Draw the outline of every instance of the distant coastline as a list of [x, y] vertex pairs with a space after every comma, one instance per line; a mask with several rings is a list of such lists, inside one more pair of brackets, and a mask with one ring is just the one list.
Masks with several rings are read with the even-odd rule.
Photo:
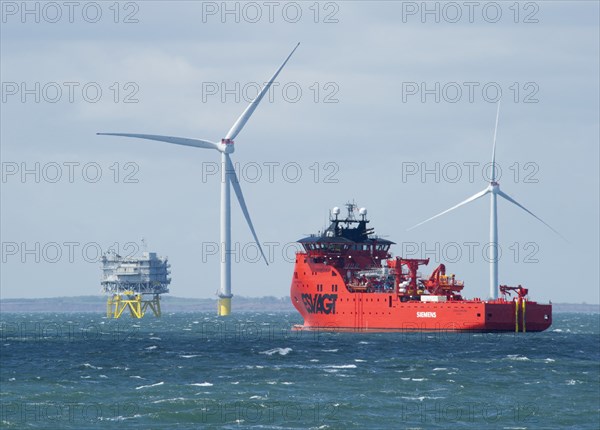
[[[77, 312], [104, 313], [106, 308], [106, 297], [101, 295], [95, 296], [83, 296], [28, 299], [24, 298], [10, 299], [0, 299], [0, 312], [14, 313], [27, 312]], [[235, 296], [233, 310], [240, 312], [294, 312], [295, 310], [288, 297], [276, 297], [272, 296], [256, 297]], [[163, 313], [176, 312], [209, 312], [216, 311], [216, 299], [184, 298], [165, 295], [161, 301]], [[553, 303], [553, 309], [555, 313], [573, 312], [584, 313], [600, 313], [600, 304]]]

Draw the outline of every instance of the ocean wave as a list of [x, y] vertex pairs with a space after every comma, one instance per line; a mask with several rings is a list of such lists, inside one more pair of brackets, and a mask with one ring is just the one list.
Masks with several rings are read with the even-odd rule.
[[151, 402], [154, 404], [167, 403], [173, 403], [182, 401], [186, 401], [188, 399], [181, 397], [176, 397], [178, 398], [162, 399]]
[[325, 368], [334, 369], [351, 369], [356, 368], [358, 367], [354, 364], [346, 364], [344, 365], [328, 365], [324, 366]]
[[157, 348], [157, 346], [155, 345], [151, 345], [153, 346], [150, 346], [144, 349], [147, 350], [153, 350]]
[[113, 417], [98, 417], [97, 419], [100, 421], [124, 421], [130, 419], [134, 419], [142, 417], [142, 415], [140, 414], [136, 414], [130, 417], [121, 416]]
[[159, 386], [164, 385], [164, 382], [159, 382], [154, 384], [146, 385], [139, 386], [135, 388], [137, 390], [142, 389]]
[[96, 366], [89, 364], [91, 363], [85, 363], [81, 366], [84, 368], [98, 369], [97, 370], [103, 369], [104, 368]]
[[409, 397], [403, 396], [400, 398], [407, 400], [417, 400], [422, 402], [423, 401], [426, 399], [442, 399], [446, 397], [436, 396], [427, 396]]
[[507, 355], [506, 358], [510, 360], [517, 361], [528, 361], [530, 360], [528, 357], [519, 355], [518, 354], [516, 355]]
[[264, 354], [270, 356], [277, 353], [280, 355], [284, 356], [288, 354], [288, 353], [292, 351], [292, 348], [286, 347], [287, 348], [283, 348], [277, 347], [279, 348], [276, 348], [265, 351], [260, 352], [260, 354]]
[[324, 352], [337, 352], [340, 350], [338, 349], [324, 349], [320, 351]]
[[179, 355], [179, 357], [184, 358], [193, 358], [201, 356], [199, 355]]
[[208, 382], [205, 382], [201, 383], [193, 383], [188, 385], [194, 386], [207, 387], [215, 385], [213, 384]]

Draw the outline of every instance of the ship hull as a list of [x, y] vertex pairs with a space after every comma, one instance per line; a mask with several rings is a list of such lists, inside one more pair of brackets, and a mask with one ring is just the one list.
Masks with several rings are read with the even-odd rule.
[[341, 275], [334, 267], [323, 264], [311, 264], [303, 261], [307, 260], [301, 256], [296, 261], [296, 266], [291, 287], [291, 299], [293, 304], [304, 319], [304, 324], [295, 329], [343, 331], [437, 331], [478, 332], [537, 332], [545, 330], [552, 325], [552, 304], [540, 304], [529, 300], [519, 300], [509, 301], [501, 299], [492, 301], [470, 300], [457, 300], [441, 302], [429, 302], [418, 300], [402, 301], [401, 297], [391, 292], [352, 292], [348, 290]]

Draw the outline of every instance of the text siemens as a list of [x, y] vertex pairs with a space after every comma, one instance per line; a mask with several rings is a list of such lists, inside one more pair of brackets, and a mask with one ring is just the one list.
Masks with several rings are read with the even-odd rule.
[[436, 318], [436, 312], [417, 312], [416, 314], [417, 318]]

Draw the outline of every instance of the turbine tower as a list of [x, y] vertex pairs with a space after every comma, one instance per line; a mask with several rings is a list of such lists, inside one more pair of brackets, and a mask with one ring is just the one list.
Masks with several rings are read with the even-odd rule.
[[231, 225], [230, 202], [230, 184], [233, 188], [236, 196], [253, 237], [266, 264], [268, 263], [259, 241], [250, 217], [237, 176], [229, 155], [234, 152], [234, 140], [241, 131], [281, 71], [300, 44], [298, 43], [257, 96], [248, 106], [234, 124], [220, 143], [200, 139], [144, 134], [118, 133], [96, 133], [102, 135], [129, 137], [152, 140], [205, 149], [213, 149], [221, 152], [221, 189], [220, 222], [221, 265], [220, 269], [221, 283], [218, 295], [218, 315], [225, 316], [231, 313]]
[[498, 279], [498, 241], [497, 208], [497, 196], [502, 197], [520, 208], [541, 222], [558, 235], [562, 237], [556, 230], [544, 221], [504, 192], [500, 190], [500, 186], [496, 179], [496, 168], [495, 164], [496, 148], [496, 140], [500, 106], [500, 100], [498, 103], [493, 141], [492, 160], [491, 164], [492, 168], [491, 180], [488, 187], [456, 205], [408, 229], [411, 230], [419, 226], [480, 198], [488, 194], [490, 195], [490, 243], [491, 247], [490, 266], [490, 275], [489, 294], [491, 299], [497, 299], [499, 286]]

